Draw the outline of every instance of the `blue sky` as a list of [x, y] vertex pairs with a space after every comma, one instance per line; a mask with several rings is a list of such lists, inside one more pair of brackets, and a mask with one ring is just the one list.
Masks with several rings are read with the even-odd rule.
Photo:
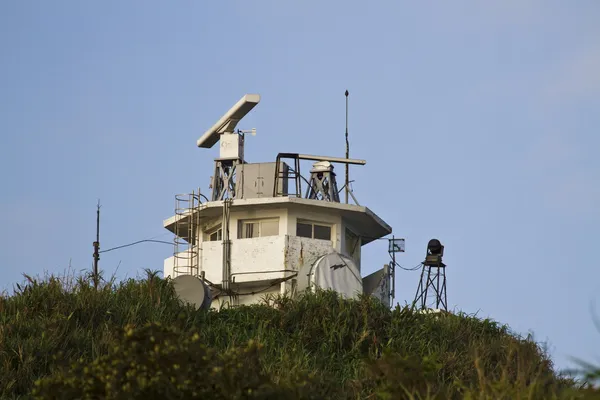
[[[196, 2], [112, 1], [91, 3], [58, 1], [46, 2], [0, 2], [0, 260], [2, 289], [22, 280], [22, 274], [63, 273], [70, 263], [77, 270], [90, 268], [97, 198], [102, 202], [102, 248], [106, 248], [147, 238], [172, 239], [161, 223], [173, 213], [174, 195], [200, 187], [207, 192], [216, 150], [197, 149], [194, 141], [245, 93], [260, 93], [263, 99], [239, 128], [257, 128], [258, 136], [247, 139], [246, 157], [250, 162], [273, 161], [280, 151], [344, 156], [344, 90], [349, 89], [351, 156], [368, 160], [366, 166], [351, 168], [357, 198], [391, 224], [395, 234], [406, 238], [406, 251], [398, 260], [409, 268], [421, 262], [428, 239], [437, 236], [446, 246], [449, 307], [507, 322], [515, 331], [546, 341], [559, 368], [571, 366], [569, 356], [597, 360], [600, 334], [593, 324], [594, 308], [600, 297], [600, 268], [596, 254], [600, 216], [600, 112], [600, 3], [592, 0], [574, 2], [514, 0], [491, 2], [336, 2], [310, 1]], [[121, 278], [137, 276], [143, 268], [159, 269], [173, 250], [167, 245], [143, 244], [102, 255], [100, 268]], [[363, 273], [379, 269], [388, 259], [385, 241], [364, 247]], [[397, 302], [412, 301], [418, 282], [418, 272], [397, 271]]]

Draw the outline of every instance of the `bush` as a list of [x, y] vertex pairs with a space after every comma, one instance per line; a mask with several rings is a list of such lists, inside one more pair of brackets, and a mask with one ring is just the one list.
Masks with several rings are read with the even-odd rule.
[[364, 296], [357, 300], [344, 300], [335, 293], [321, 291], [294, 299], [279, 296], [265, 299], [265, 304], [210, 311], [199, 311], [179, 303], [170, 281], [159, 278], [148, 270], [146, 279], [104, 283], [97, 291], [86, 278], [36, 280], [31, 278], [11, 296], [0, 296], [0, 398], [17, 398], [30, 395], [35, 381], [40, 381], [35, 391], [37, 398], [132, 398], [157, 394], [166, 399], [197, 395], [233, 398], [339, 399], [466, 398], [582, 398], [599, 394], [556, 373], [548, 356], [536, 342], [514, 335], [505, 325], [461, 314], [423, 315], [403, 306], [390, 310], [372, 297]]
[[229, 400], [244, 399], [274, 399], [289, 395], [284, 387], [276, 386], [261, 370], [258, 353], [261, 346], [251, 340], [245, 347], [224, 353], [215, 351], [202, 344], [198, 333], [184, 334], [172, 328], [165, 328], [157, 324], [151, 324], [142, 328], [126, 327], [123, 338], [105, 355], [90, 363], [79, 361], [69, 369], [62, 369], [51, 376], [37, 381], [32, 395], [37, 399], [70, 399], [91, 398], [114, 399], [145, 399], [158, 397], [164, 399], [204, 398]]
[[[50, 373], [54, 368], [62, 363], [68, 364], [80, 358], [88, 362], [105, 353], [114, 345], [115, 333], [127, 324], [140, 325], [153, 321], [168, 324], [176, 324], [179, 314], [189, 315], [188, 308], [181, 306], [175, 297], [172, 285], [149, 272], [146, 280], [136, 281], [132, 279], [117, 285], [107, 281], [97, 292], [91, 284], [91, 279], [70, 276], [60, 279], [53, 277], [40, 281], [26, 275], [26, 285], [17, 285], [14, 296], [0, 296], [0, 371], [2, 378], [0, 382], [0, 398], [26, 395], [31, 389], [33, 381]], [[60, 352], [64, 355], [56, 360], [51, 357]]]

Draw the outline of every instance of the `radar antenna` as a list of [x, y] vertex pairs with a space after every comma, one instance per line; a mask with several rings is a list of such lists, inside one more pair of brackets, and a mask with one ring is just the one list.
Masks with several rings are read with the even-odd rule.
[[260, 101], [260, 95], [256, 94], [246, 94], [232, 107], [208, 130], [197, 140], [197, 146], [204, 148], [211, 148], [220, 140], [220, 154], [219, 158], [215, 159], [215, 171], [213, 177], [211, 177], [211, 185], [212, 191], [211, 200], [214, 201], [222, 200], [226, 198], [235, 198], [236, 194], [235, 180], [236, 166], [244, 163], [244, 132], [236, 133], [235, 129], [240, 120], [254, 108]]

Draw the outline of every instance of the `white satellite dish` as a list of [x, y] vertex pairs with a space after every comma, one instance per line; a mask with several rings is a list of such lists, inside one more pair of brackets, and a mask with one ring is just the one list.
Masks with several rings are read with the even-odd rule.
[[354, 261], [350, 258], [336, 252], [333, 252], [328, 254], [321, 256], [311, 263], [306, 263], [300, 267], [298, 273], [297, 288], [299, 292], [306, 290], [312, 291], [317, 288], [325, 290], [332, 290], [347, 298], [357, 298], [363, 291], [363, 285], [359, 270]]
[[229, 133], [233, 133], [235, 128], [239, 121], [259, 103], [260, 99], [260, 95], [256, 94], [246, 94], [208, 130], [198, 139], [197, 144], [198, 147], [209, 148], [213, 147], [219, 140], [221, 134]]
[[210, 289], [208, 287], [202, 280], [195, 276], [191, 275], [180, 275], [173, 279], [173, 283], [175, 291], [178, 297], [182, 302], [191, 304], [197, 309], [206, 309], [210, 308], [212, 301]]

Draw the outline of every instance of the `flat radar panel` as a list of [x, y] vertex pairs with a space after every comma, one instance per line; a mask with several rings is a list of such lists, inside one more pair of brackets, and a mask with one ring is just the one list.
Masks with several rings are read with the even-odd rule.
[[259, 103], [260, 99], [260, 95], [256, 94], [246, 94], [208, 130], [197, 140], [197, 146], [204, 148], [211, 148], [218, 142], [221, 134], [226, 133], [233, 133], [235, 128], [239, 121]]

